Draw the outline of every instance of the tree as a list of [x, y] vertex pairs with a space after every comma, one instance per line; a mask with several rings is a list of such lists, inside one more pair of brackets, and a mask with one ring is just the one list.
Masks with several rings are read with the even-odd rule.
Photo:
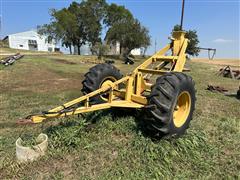
[[[186, 34], [185, 37], [189, 39], [190, 43], [189, 41], [188, 46], [186, 52], [186, 53], [192, 56], [198, 56], [200, 51], [199, 46], [198, 48], [199, 41], [198, 37], [197, 32], [196, 30], [188, 30], [187, 32], [186, 30]], [[181, 27], [180, 29], [180, 25], [175, 25], [173, 29], [173, 31], [180, 31]]]
[[57, 41], [61, 41], [63, 46], [69, 48], [71, 54], [71, 46], [77, 45], [77, 41], [83, 37], [79, 37], [78, 30], [79, 28], [77, 24], [77, 19], [75, 15], [71, 13], [68, 9], [64, 8], [62, 10], [58, 10], [52, 9], [50, 12], [50, 13], [52, 17], [52, 22], [48, 24], [44, 24], [43, 26], [39, 26], [38, 29], [38, 33], [42, 35], [46, 35], [51, 38], [56, 40]]
[[150, 44], [150, 36], [147, 34], [149, 33], [147, 29], [143, 26], [141, 24], [138, 20], [134, 18], [131, 12], [123, 6], [119, 6], [115, 4], [112, 4], [107, 7], [106, 12], [106, 16], [103, 22], [107, 25], [108, 28], [105, 39], [109, 43], [114, 43], [119, 42], [120, 44], [120, 50], [121, 56], [128, 56], [132, 49], [143, 47], [147, 48]]
[[92, 48], [92, 53], [93, 51], [95, 55], [96, 53], [98, 57], [98, 59], [100, 59], [109, 52], [110, 48], [109, 45], [105, 44], [100, 43], [102, 42], [97, 42]]
[[113, 26], [115, 24], [119, 24], [128, 23], [129, 19], [130, 21], [134, 19], [132, 13], [127, 9], [123, 6], [118, 6], [118, 5], [113, 3], [113, 4], [110, 5], [106, 7], [106, 15], [103, 21], [105, 25], [106, 24], [109, 27]]
[[134, 18], [130, 11], [123, 6], [119, 6], [115, 4], [107, 5], [106, 0], [84, 0], [79, 3], [75, 2], [71, 3], [69, 7], [58, 10], [53, 9], [50, 14], [52, 18], [50, 23], [42, 26], [38, 29], [40, 34], [44, 34], [50, 37], [62, 42], [62, 45], [69, 48], [71, 54], [72, 52], [71, 46], [77, 47], [79, 56], [81, 46], [87, 42], [90, 44], [92, 52], [94, 53], [94, 46], [102, 42], [101, 35], [103, 25], [105, 24], [108, 29], [106, 35], [105, 39], [110, 42], [114, 42], [119, 41], [122, 48], [121, 47], [123, 53], [128, 54], [132, 49], [140, 47], [145, 47], [149, 46], [150, 42], [150, 38], [148, 34], [148, 30], [140, 24], [140, 22]]
[[75, 28], [73, 32], [73, 36], [72, 43], [73, 41], [73, 46], [76, 46], [78, 51], [78, 55], [82, 54], [81, 53], [80, 50], [81, 46], [85, 44], [87, 40], [87, 35], [86, 31], [84, 18], [85, 18], [83, 13], [83, 8], [80, 3], [74, 2], [69, 6], [68, 10], [70, 14], [71, 13], [74, 16], [76, 29]]
[[145, 27], [141, 25], [139, 21], [135, 19], [128, 21], [128, 23], [115, 23], [108, 31], [106, 37], [107, 41], [113, 43], [119, 42], [121, 46], [121, 55], [124, 57], [128, 56], [133, 49], [142, 47], [146, 47], [150, 45], [150, 37], [148, 34], [149, 31]]
[[64, 47], [69, 48], [69, 50], [70, 54], [74, 54], [72, 52], [72, 44], [71, 40], [70, 40], [66, 37], [64, 38], [63, 36], [62, 41], [62, 46], [66, 46]]
[[106, 4], [105, 0], [90, 0], [86, 1], [82, 1], [80, 5], [81, 7], [81, 12], [79, 12], [83, 18], [83, 22], [85, 29], [84, 28], [86, 35], [86, 39], [90, 44], [92, 53], [94, 52], [93, 48], [98, 42], [98, 46], [101, 41], [101, 39], [102, 23], [103, 19], [105, 16], [106, 8], [107, 4]]
[[56, 42], [61, 41], [63, 47], [64, 45], [67, 49], [68, 47], [71, 55], [72, 53], [71, 47], [72, 43], [71, 41], [59, 27], [56, 22], [52, 22], [49, 24], [45, 24], [41, 26], [37, 26], [38, 34], [42, 35], [46, 35], [48, 40], [53, 40], [53, 38]]

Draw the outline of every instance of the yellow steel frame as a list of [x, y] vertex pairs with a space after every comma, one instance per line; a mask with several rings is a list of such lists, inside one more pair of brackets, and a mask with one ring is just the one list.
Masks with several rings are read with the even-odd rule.
[[[171, 71], [175, 71], [179, 72], [183, 71], [186, 59], [186, 55], [185, 53], [188, 43], [188, 39], [185, 38], [185, 32], [181, 31], [177, 31], [172, 33], [171, 43], [166, 46], [148, 59], [134, 70], [131, 74], [115, 82], [101, 88], [86, 95], [80, 97], [64, 104], [63, 105], [50, 110], [46, 113], [37, 115], [32, 115], [30, 118], [31, 122], [35, 123], [39, 123], [46, 119], [51, 118], [62, 117], [90, 112], [98, 110], [105, 109], [113, 107], [136, 108], [143, 108], [147, 103], [147, 99], [142, 93], [150, 90], [152, 84], [147, 82], [147, 78], [152, 75], [162, 75], [166, 73]], [[104, 103], [92, 105], [89, 103], [90, 98], [102, 94], [108, 92], [109, 94], [107, 101]], [[166, 63], [170, 64], [170, 68], [167, 70], [163, 70]], [[170, 56], [164, 56], [170, 49], [173, 54]], [[118, 88], [120, 84], [125, 84], [126, 88], [121, 89]], [[158, 64], [153, 67], [149, 68], [149, 66], [154, 64]], [[78, 105], [81, 104], [81, 106]]]

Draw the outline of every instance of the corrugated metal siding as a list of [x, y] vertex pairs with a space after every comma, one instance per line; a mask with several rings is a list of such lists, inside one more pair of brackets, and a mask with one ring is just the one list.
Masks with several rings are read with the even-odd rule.
[[9, 36], [9, 46], [10, 48], [19, 49], [28, 50], [30, 49], [29, 44], [29, 40], [33, 40], [37, 41], [37, 50], [40, 51], [49, 51], [49, 49], [52, 49], [54, 52], [55, 44], [53, 43], [49, 44], [47, 41], [47, 39], [45, 36], [41, 36], [35, 31], [27, 31], [25, 32], [18, 33], [10, 35]]

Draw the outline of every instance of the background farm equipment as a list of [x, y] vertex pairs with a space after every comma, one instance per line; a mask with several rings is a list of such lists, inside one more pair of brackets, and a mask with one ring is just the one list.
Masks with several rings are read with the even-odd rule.
[[229, 91], [223, 87], [219, 86], [208, 85], [207, 90], [211, 91], [212, 92], [217, 92], [224, 93]]
[[240, 85], [239, 88], [237, 92], [237, 97], [236, 95], [237, 99], [240, 99]]
[[209, 60], [215, 59], [214, 58], [214, 57], [216, 54], [216, 49], [214, 48], [207, 48], [199, 47], [200, 50], [203, 50], [208, 51], [208, 56]]
[[125, 59], [125, 64], [127, 64], [130, 65], [128, 64], [133, 65], [134, 64], [135, 58], [134, 56], [130, 54], [131, 55], [128, 55]]
[[1, 60], [0, 63], [6, 66], [11, 65], [16, 61], [22, 58], [23, 57], [25, 56], [23, 55], [22, 55], [19, 53], [16, 54], [8, 57], [7, 57]]
[[225, 77], [231, 77], [229, 78], [240, 80], [240, 70], [233, 69], [231, 66], [227, 66], [225, 67], [220, 69], [218, 75]]

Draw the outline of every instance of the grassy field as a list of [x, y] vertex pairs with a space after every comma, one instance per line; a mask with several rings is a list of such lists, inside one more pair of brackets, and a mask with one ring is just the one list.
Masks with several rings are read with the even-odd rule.
[[[187, 66], [192, 71], [188, 73], [195, 79], [197, 91], [197, 99], [196, 110], [190, 127], [187, 132], [182, 138], [169, 140], [163, 139], [159, 141], [153, 140], [145, 135], [141, 130], [139, 122], [142, 116], [134, 116], [133, 112], [117, 116], [109, 110], [86, 114], [86, 118], [75, 116], [47, 121], [41, 124], [24, 126], [16, 125], [16, 120], [30, 114], [45, 110], [77, 97], [80, 95], [81, 83], [85, 74], [97, 61], [95, 57], [86, 57], [55, 55], [32, 56], [28, 55], [10, 67], [0, 67], [0, 179], [164, 179], [240, 179], [240, 173], [240, 101], [233, 95], [226, 96], [219, 93], [213, 93], [206, 90], [208, 84], [223, 86], [231, 92], [236, 94], [240, 81], [220, 77], [215, 74], [221, 65], [203, 63], [196, 61], [188, 62]], [[15, 153], [15, 142], [18, 137], [28, 134], [37, 135], [42, 132], [49, 135], [49, 149], [47, 155], [32, 163], [19, 164], [16, 160]], [[127, 66], [118, 60], [115, 65], [125, 74], [129, 72], [142, 61], [138, 60], [134, 66]], [[239, 59], [234, 62], [239, 65]], [[91, 63], [86, 62], [90, 59]]]
[[26, 55], [36, 55], [34, 56], [41, 55], [61, 55], [61, 53], [57, 52], [52, 52], [36, 51], [22, 50], [9, 48], [3, 47], [0, 46], [0, 59], [3, 59], [4, 58], [15, 54], [18, 53]]

